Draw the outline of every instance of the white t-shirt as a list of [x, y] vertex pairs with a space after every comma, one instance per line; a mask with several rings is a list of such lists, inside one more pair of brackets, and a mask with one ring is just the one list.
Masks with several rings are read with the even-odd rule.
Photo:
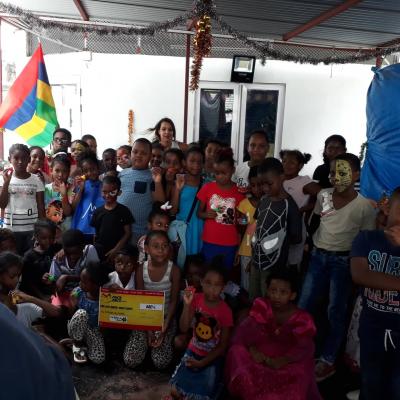
[[[18, 179], [13, 172], [13, 174], [9, 186], [9, 201], [5, 209], [4, 222], [4, 228], [8, 228], [16, 232], [24, 232], [33, 231], [34, 225], [38, 218], [38, 211], [36, 197], [36, 192], [44, 192], [44, 186], [41, 180], [36, 176], [31, 174], [29, 178], [25, 179]], [[3, 176], [0, 176], [0, 187], [2, 187], [4, 182]]]
[[17, 304], [17, 311], [16, 318], [25, 325], [25, 326], [30, 328], [32, 323], [38, 319], [39, 319], [44, 317], [43, 309], [40, 307], [32, 303], [23, 303], [21, 304]]
[[310, 196], [308, 194], [304, 194], [303, 191], [304, 186], [314, 181], [308, 176], [298, 176], [294, 178], [283, 182], [283, 186], [286, 192], [292, 196], [297, 205], [299, 209], [305, 206], [308, 201]]
[[120, 280], [117, 272], [115, 271], [109, 274], [109, 285], [114, 284], [115, 284], [121, 287], [122, 289], [127, 290], [134, 290], [135, 288], [135, 273], [133, 272], [127, 285], [124, 287]]
[[233, 182], [235, 182], [236, 183], [238, 188], [241, 189], [245, 189], [247, 188], [249, 184], [248, 177], [250, 169], [248, 162], [246, 162], [237, 166], [235, 173], [232, 178]]

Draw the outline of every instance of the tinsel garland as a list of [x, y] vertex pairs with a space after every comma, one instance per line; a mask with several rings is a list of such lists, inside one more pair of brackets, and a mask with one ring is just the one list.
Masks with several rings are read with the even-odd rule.
[[211, 28], [210, 17], [207, 15], [202, 15], [196, 24], [196, 32], [193, 43], [194, 49], [194, 53], [192, 65], [191, 70], [191, 81], [189, 86], [190, 90], [194, 90], [198, 89], [203, 58], [209, 56], [211, 51], [212, 41]]
[[[278, 50], [274, 49], [274, 41], [260, 42], [248, 39], [245, 34], [237, 30], [223, 20], [217, 13], [213, 0], [196, 0], [195, 5], [193, 9], [171, 20], [151, 24], [145, 27], [138, 27], [132, 26], [126, 27], [122, 27], [98, 25], [79, 25], [71, 23], [56, 21], [52, 21], [40, 18], [29, 11], [20, 8], [12, 5], [0, 2], [0, 10], [8, 14], [20, 17], [22, 21], [31, 27], [46, 29], [56, 28], [70, 32], [93, 33], [100, 35], [153, 35], [158, 32], [162, 32], [184, 24], [189, 19], [199, 20], [201, 17], [206, 15], [216, 22], [218, 26], [223, 32], [228, 34], [248, 47], [253, 49], [261, 59], [262, 63], [268, 58], [286, 61], [290, 61], [315, 64], [322, 63], [329, 64], [334, 63], [339, 64], [359, 62], [368, 60], [379, 57], [383, 57], [396, 52], [400, 52], [400, 42], [392, 46], [355, 50], [351, 54], [344, 56], [333, 55], [328, 57], [311, 57], [302, 55], [290, 54], [283, 50]], [[334, 51], [334, 47], [325, 47], [321, 46], [322, 49]], [[290, 42], [284, 44], [290, 47]]]
[[359, 157], [361, 165], [363, 163], [365, 156], [368, 144], [368, 142], [364, 142], [361, 146]]
[[132, 147], [133, 142], [134, 124], [134, 114], [133, 110], [129, 110], [128, 115], [128, 142]]

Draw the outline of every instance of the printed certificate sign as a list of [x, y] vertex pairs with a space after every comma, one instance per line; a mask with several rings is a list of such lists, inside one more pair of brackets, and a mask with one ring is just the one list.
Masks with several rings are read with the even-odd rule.
[[111, 291], [105, 288], [100, 288], [99, 311], [99, 326], [107, 328], [124, 329], [148, 330], [161, 331], [164, 320], [164, 309], [165, 297], [164, 292], [143, 291], [135, 290], [123, 290]]

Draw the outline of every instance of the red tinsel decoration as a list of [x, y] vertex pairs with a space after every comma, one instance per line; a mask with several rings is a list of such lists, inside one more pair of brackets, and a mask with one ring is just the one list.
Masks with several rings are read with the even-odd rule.
[[202, 15], [199, 19], [196, 24], [196, 33], [194, 37], [193, 45], [194, 49], [194, 55], [192, 64], [191, 69], [191, 81], [189, 86], [192, 91], [197, 89], [199, 84], [201, 70], [202, 66], [203, 58], [209, 56], [211, 51], [212, 42], [211, 27], [211, 20], [210, 16], [206, 15]]

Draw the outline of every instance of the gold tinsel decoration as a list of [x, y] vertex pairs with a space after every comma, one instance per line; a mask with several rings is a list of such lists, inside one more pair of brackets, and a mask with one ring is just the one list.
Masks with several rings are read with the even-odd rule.
[[197, 89], [199, 85], [200, 75], [202, 66], [203, 58], [209, 56], [211, 51], [212, 42], [211, 27], [211, 20], [210, 16], [203, 14], [198, 20], [196, 24], [196, 31], [193, 42], [194, 51], [194, 55], [192, 64], [191, 69], [191, 81], [189, 86], [192, 91]]
[[133, 110], [129, 110], [128, 115], [128, 142], [131, 147], [133, 143], [134, 125], [134, 114]]

